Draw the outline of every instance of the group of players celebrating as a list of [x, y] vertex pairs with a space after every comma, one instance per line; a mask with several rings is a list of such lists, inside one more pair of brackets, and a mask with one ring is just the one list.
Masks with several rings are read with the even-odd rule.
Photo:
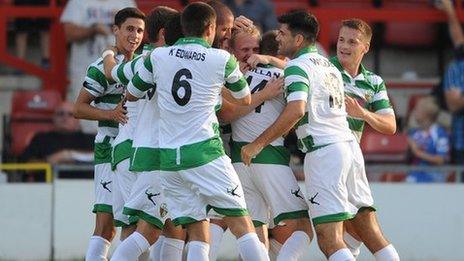
[[[182, 12], [163, 6], [155, 7], [147, 17], [137, 8], [125, 8], [116, 13], [114, 26], [115, 46], [104, 51], [101, 57], [89, 66], [83, 86], [75, 105], [75, 117], [98, 121], [98, 132], [95, 139], [95, 204], [96, 222], [85, 260], [107, 260], [108, 250], [115, 233], [114, 226], [121, 226], [121, 243], [113, 253], [112, 260], [215, 260], [224, 231], [228, 228], [236, 238], [240, 257], [244, 260], [269, 260], [269, 248], [274, 249], [277, 260], [298, 260], [313, 239], [313, 227], [321, 250], [329, 260], [355, 260], [363, 242], [378, 260], [400, 260], [397, 251], [384, 237], [378, 224], [358, 142], [365, 122], [382, 133], [394, 133], [396, 128], [393, 112], [382, 79], [364, 68], [360, 62], [368, 50], [372, 31], [366, 23], [359, 19], [343, 20], [337, 45], [337, 56], [329, 60], [318, 53], [315, 44], [319, 29], [317, 18], [305, 11], [290, 12], [279, 17], [280, 29], [262, 34], [245, 16], [234, 19], [231, 11], [219, 1], [190, 3]], [[284, 146], [284, 136], [295, 127], [299, 148], [306, 154], [304, 165], [306, 196], [302, 193], [290, 166], [290, 154]], [[231, 123], [230, 152], [226, 154], [219, 124]], [[141, 43], [146, 30], [150, 42], [139, 56], [133, 55]]]

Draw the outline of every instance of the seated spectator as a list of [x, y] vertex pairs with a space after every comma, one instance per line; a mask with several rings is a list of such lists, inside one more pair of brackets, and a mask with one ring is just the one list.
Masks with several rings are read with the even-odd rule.
[[[423, 98], [418, 101], [413, 111], [413, 115], [418, 127], [410, 129], [409, 134], [408, 132], [410, 149], [412, 156], [412, 164], [416, 165], [425, 166], [442, 165], [446, 163], [448, 159], [449, 149], [449, 137], [446, 130], [436, 122], [440, 110], [433, 97], [429, 96]], [[423, 171], [413, 171], [408, 173], [407, 181], [412, 182], [445, 182], [447, 177], [446, 173]]]
[[[64, 102], [56, 109], [53, 120], [54, 124], [54, 129], [50, 131], [37, 133], [32, 139], [21, 156], [22, 161], [29, 162], [47, 162], [51, 164], [89, 162], [93, 162], [93, 155], [94, 135], [85, 134], [80, 129], [79, 121], [73, 117], [73, 104], [69, 102]], [[64, 173], [59, 177], [76, 176], [76, 173]], [[28, 175], [27, 180], [34, 181], [34, 175]]]
[[459, 20], [451, 0], [442, 0], [436, 2], [439, 3], [438, 7], [444, 11], [448, 18], [448, 28], [453, 45], [455, 49], [453, 61], [449, 65], [445, 73], [443, 81], [444, 95], [448, 109], [452, 114], [452, 163], [462, 165], [464, 162], [464, 77], [461, 76], [464, 74], [464, 34]]

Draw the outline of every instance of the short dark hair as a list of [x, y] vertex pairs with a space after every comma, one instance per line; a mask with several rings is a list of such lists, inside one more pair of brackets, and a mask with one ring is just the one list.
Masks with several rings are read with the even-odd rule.
[[165, 6], [157, 6], [151, 10], [146, 19], [146, 29], [148, 40], [152, 43], [159, 41], [158, 34], [161, 29], [165, 27], [167, 22], [175, 16], [178, 12], [178, 11], [169, 7]]
[[117, 12], [114, 19], [114, 25], [121, 27], [122, 24], [129, 18], [136, 18], [144, 20], [145, 19], [145, 15], [143, 12], [136, 8], [131, 7], [127, 7], [127, 8], [122, 9]]
[[344, 20], [342, 22], [342, 27], [346, 27], [360, 31], [364, 37], [367, 41], [368, 42], [370, 42], [372, 38], [372, 30], [370, 26], [364, 21], [360, 19], [354, 18], [350, 19]]
[[271, 30], [263, 34], [262, 38], [260, 42], [260, 53], [266, 55], [277, 56], [278, 54], [279, 44], [277, 40], [276, 39], [278, 32], [277, 30]]
[[305, 40], [311, 43], [315, 43], [317, 37], [319, 32], [319, 25], [317, 20], [315, 16], [308, 12], [301, 10], [297, 10], [282, 15], [278, 18], [278, 22], [282, 24], [287, 24], [289, 29], [293, 35], [300, 34], [305, 38]]
[[174, 17], [167, 22], [165, 26], [165, 36], [164, 34], [165, 39], [165, 43], [168, 45], [173, 45], [178, 39], [183, 37], [181, 22], [181, 14], [177, 12]]
[[207, 4], [213, 8], [216, 13], [217, 17], [216, 25], [223, 25], [225, 22], [225, 18], [229, 15], [233, 17], [234, 16], [233, 13], [229, 7], [223, 3], [217, 0], [212, 0], [207, 2]]
[[199, 2], [195, 2], [186, 6], [181, 16], [181, 20], [184, 36], [202, 37], [205, 32], [207, 28], [210, 24], [216, 24], [216, 14], [213, 8], [205, 3]]

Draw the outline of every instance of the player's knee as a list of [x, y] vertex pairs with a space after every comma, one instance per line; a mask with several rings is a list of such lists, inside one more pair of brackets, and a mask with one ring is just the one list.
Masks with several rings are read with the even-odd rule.
[[328, 257], [335, 252], [340, 249], [346, 247], [344, 243], [342, 235], [342, 231], [339, 233], [333, 223], [329, 223], [327, 224], [323, 224], [317, 225], [315, 229], [316, 231], [317, 239], [319, 247], [324, 254]]
[[210, 223], [220, 226], [224, 231], [228, 228], [224, 220], [222, 219], [212, 218], [211, 220], [210, 218]]
[[236, 236], [238, 238], [245, 234], [252, 232], [255, 232], [255, 230], [251, 220], [249, 216], [244, 216], [240, 217], [225, 217], [224, 220], [227, 226], [230, 230], [232, 234]]
[[172, 238], [181, 240], [185, 240], [185, 233], [184, 228], [183, 230], [181, 226], [175, 226], [173, 222], [171, 220], [167, 220], [165, 223], [163, 230], [163, 235], [164, 235], [169, 238]]
[[210, 242], [208, 228], [209, 230], [209, 223], [205, 220], [203, 220], [198, 222], [192, 223], [187, 225], [187, 232], [189, 236], [189, 240], [192, 241], [200, 241], [208, 243]]

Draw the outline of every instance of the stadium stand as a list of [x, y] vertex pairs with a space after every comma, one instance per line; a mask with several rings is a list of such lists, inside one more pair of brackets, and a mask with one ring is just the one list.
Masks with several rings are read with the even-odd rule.
[[24, 149], [29, 143], [36, 132], [50, 130], [53, 126], [52, 118], [55, 109], [62, 101], [61, 97], [58, 92], [51, 90], [45, 90], [43, 91], [18, 91], [14, 93], [13, 98], [11, 115], [9, 120], [7, 119], [4, 120], [4, 137], [5, 151], [9, 152], [10, 156], [17, 156], [21, 154]]

